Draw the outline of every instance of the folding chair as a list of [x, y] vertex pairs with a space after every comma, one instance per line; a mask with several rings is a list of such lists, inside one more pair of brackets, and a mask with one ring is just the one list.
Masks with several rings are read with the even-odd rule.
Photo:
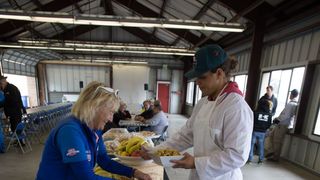
[[[25, 126], [26, 128], [25, 122], [22, 121], [17, 125], [16, 130], [7, 138], [9, 138], [9, 142], [8, 146], [6, 150], [7, 151], [9, 150], [11, 145], [15, 144], [19, 145], [20, 148], [23, 154], [27, 152], [33, 151], [29, 141], [27, 137], [27, 135], [25, 131]], [[24, 141], [26, 145], [27, 148], [28, 146], [28, 151], [25, 150], [21, 141]]]
[[161, 144], [160, 143], [159, 141], [162, 140], [160, 141], [165, 141], [167, 136], [167, 132], [168, 126], [165, 126], [160, 136], [157, 138], [152, 139], [155, 145]]

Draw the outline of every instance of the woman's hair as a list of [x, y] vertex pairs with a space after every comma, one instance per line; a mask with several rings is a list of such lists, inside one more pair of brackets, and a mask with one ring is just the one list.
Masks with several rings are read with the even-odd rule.
[[232, 71], [233, 73], [236, 69], [238, 64], [238, 60], [237, 60], [233, 57], [228, 57], [223, 64], [219, 66], [212, 70], [210, 71], [213, 73], [215, 73], [216, 72], [218, 68], [220, 68], [224, 71], [226, 76], [228, 79], [229, 81]]
[[107, 106], [107, 108], [114, 110], [119, 108], [119, 98], [118, 98], [116, 93], [111, 91], [107, 90], [104, 84], [96, 81], [93, 81], [86, 86], [80, 94], [79, 98], [73, 106], [71, 112], [74, 116], [80, 119], [80, 120], [88, 125], [93, 121], [98, 109], [103, 106]]

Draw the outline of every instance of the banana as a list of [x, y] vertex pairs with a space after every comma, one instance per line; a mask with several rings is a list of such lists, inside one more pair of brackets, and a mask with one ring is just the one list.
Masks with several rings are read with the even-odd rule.
[[139, 142], [138, 144], [137, 144], [133, 146], [127, 151], [129, 155], [130, 154], [131, 156], [131, 153], [141, 148], [141, 146]]
[[125, 146], [129, 143], [128, 142], [126, 139], [124, 142], [123, 140], [120, 144], [120, 145]]
[[125, 145], [121, 145], [117, 147], [117, 151], [125, 151], [126, 150], [126, 146]]
[[126, 146], [126, 151], [128, 152], [131, 147], [134, 146], [139, 143], [144, 141], [145, 140], [139, 137], [134, 137], [130, 139], [129, 138], [128, 144]]

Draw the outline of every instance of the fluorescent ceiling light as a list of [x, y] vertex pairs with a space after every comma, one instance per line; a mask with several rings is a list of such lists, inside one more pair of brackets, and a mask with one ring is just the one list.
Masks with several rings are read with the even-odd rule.
[[97, 48], [85, 47], [81, 48], [74, 46], [66, 46], [62, 44], [58, 45], [60, 46], [47, 44], [38, 45], [40, 44], [34, 45], [29, 43], [25, 44], [21, 43], [22, 44], [5, 43], [1, 43], [0, 41], [0, 47], [8, 48], [29, 49], [33, 49], [54, 50], [73, 51], [77, 51], [98, 52], [113, 52], [126, 53], [149, 54], [170, 55], [190, 56], [194, 56], [194, 52], [193, 50], [185, 51], [186, 52], [180, 51], [171, 51], [173, 50], [162, 51], [143, 49], [144, 50], [138, 49], [132, 49], [128, 48], [120, 49], [122, 48], [117, 49], [107, 48], [108, 47], [102, 48]]
[[118, 59], [113, 60], [109, 60], [105, 59], [107, 60], [95, 59], [91, 60], [83, 59], [73, 59], [73, 61], [77, 61], [92, 62], [104, 63], [117, 64], [148, 64], [148, 62], [144, 61], [130, 61], [129, 59], [127, 60], [116, 60]]
[[4, 61], [17, 64], [25, 66], [25, 64], [20, 62], [15, 61], [6, 59], [3, 59]]
[[209, 22], [190, 20], [168, 19], [151, 18], [137, 17], [123, 17], [119, 16], [97, 15], [92, 15], [82, 14], [74, 16], [68, 13], [54, 12], [34, 11], [30, 11], [12, 10], [0, 9], [0, 19], [8, 19], [30, 21], [49, 23], [57, 23], [70, 24], [87, 25], [110, 26], [140, 27], [145, 28], [167, 28], [195, 30], [212, 31], [242, 32], [245, 28], [244, 25], [237, 23], [213, 22]]
[[64, 42], [57, 40], [53, 39], [33, 40], [26, 39], [22, 39], [17, 42], [26, 43], [26, 45], [48, 46], [48, 45], [64, 47], [74, 48], [76, 50], [81, 51], [85, 51], [100, 52], [98, 51], [107, 52], [116, 52], [139, 53], [161, 54], [174, 55], [182, 55], [193, 56], [195, 52], [195, 50], [191, 50], [186, 48], [182, 48], [175, 46], [169, 46], [153, 45], [141, 44], [119, 43], [107, 43], [95, 42], [73, 41], [64, 41]]

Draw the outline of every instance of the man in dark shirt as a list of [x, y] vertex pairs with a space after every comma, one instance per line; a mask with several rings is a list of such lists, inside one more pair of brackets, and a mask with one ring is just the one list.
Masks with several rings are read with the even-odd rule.
[[[271, 112], [272, 116], [274, 116], [276, 112], [277, 104], [277, 99], [273, 94], [273, 87], [269, 85], [268, 87], [267, 85], [266, 91], [267, 91], [265, 95], [260, 98], [259, 101], [263, 100], [267, 100], [271, 103], [270, 104], [272, 110]], [[259, 105], [259, 102], [258, 103]]]
[[11, 131], [14, 132], [19, 122], [20, 124], [22, 117], [22, 113], [26, 113], [26, 111], [23, 105], [20, 92], [18, 88], [12, 84], [8, 83], [6, 79], [7, 77], [1, 75], [0, 78], [0, 86], [4, 93], [5, 97], [4, 108], [4, 112], [7, 118], [9, 118], [11, 126]]
[[142, 121], [146, 119], [151, 119], [153, 116], [154, 115], [151, 104], [152, 104], [150, 100], [145, 100], [143, 103], [144, 108], [144, 112], [143, 112], [135, 117], [135, 120]]

